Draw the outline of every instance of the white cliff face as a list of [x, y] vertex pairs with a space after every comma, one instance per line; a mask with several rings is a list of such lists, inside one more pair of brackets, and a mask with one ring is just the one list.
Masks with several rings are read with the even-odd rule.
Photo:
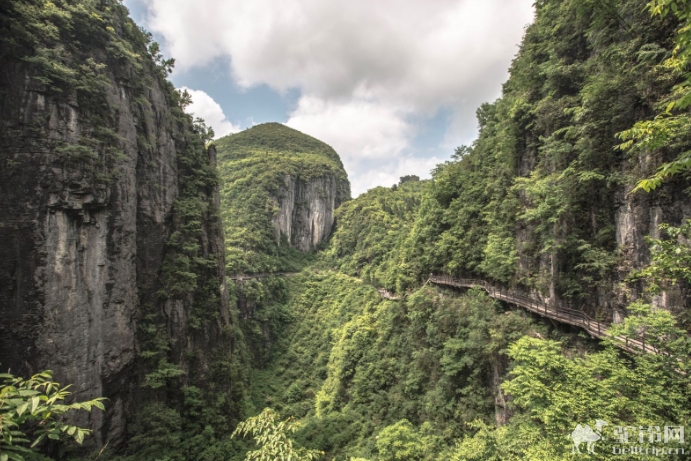
[[305, 180], [286, 175], [274, 201], [277, 211], [272, 220], [275, 228], [277, 244], [281, 245], [282, 235], [293, 247], [306, 252], [314, 248], [329, 237], [334, 223], [334, 211], [344, 200], [342, 189], [334, 176], [326, 176]]

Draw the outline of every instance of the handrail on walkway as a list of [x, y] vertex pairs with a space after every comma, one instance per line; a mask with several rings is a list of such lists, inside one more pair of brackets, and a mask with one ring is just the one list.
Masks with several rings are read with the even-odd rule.
[[562, 306], [553, 302], [548, 303], [542, 300], [531, 297], [517, 290], [494, 286], [482, 279], [460, 279], [445, 275], [430, 274], [428, 281], [440, 285], [459, 287], [479, 287], [486, 291], [490, 297], [517, 305], [537, 314], [564, 323], [582, 328], [594, 337], [599, 338], [610, 338], [617, 347], [632, 353], [641, 351], [655, 354], [659, 351], [649, 344], [645, 344], [645, 339], [637, 340], [626, 337], [612, 335], [608, 330], [610, 323], [596, 321], [583, 312]]

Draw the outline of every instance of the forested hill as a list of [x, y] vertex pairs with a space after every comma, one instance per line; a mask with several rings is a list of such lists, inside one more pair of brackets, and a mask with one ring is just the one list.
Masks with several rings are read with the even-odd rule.
[[350, 185], [340, 157], [330, 146], [312, 137], [278, 123], [268, 123], [258, 125], [239, 133], [214, 141], [217, 150], [221, 184], [221, 201], [226, 241], [227, 270], [231, 273], [273, 272], [294, 269], [301, 252], [308, 252], [327, 239], [333, 226], [335, 209], [350, 197]]

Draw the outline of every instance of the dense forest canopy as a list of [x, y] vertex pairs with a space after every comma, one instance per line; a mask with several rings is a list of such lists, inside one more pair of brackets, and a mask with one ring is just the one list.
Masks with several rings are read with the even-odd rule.
[[[448, 161], [435, 168], [429, 181], [406, 175], [394, 187], [376, 187], [351, 200], [342, 161], [329, 145], [279, 124], [265, 124], [216, 141], [231, 318], [222, 335], [231, 345], [230, 357], [218, 351], [202, 380], [194, 381], [168, 359], [175, 342], [163, 330], [160, 313], [146, 312], [142, 322], [142, 364], [158, 363], [140, 385], [152, 390], [146, 403], [128, 427], [128, 442], [93, 456], [116, 461], [319, 459], [351, 461], [496, 460], [657, 459], [661, 448], [667, 459], [687, 459], [689, 450], [678, 429], [691, 425], [691, 317], [688, 296], [691, 279], [691, 202], [689, 198], [689, 58], [691, 54], [690, 3], [678, 0], [539, 0], [499, 99], [478, 108], [479, 138], [470, 146], [460, 146]], [[334, 190], [319, 189], [318, 200], [332, 192], [345, 200], [335, 212], [332, 236], [309, 251], [299, 251], [277, 228], [288, 177], [306, 183], [331, 177]], [[478, 278], [492, 286], [510, 288], [551, 305], [567, 306], [610, 326], [612, 335], [647, 342], [656, 353], [623, 352], [614, 341], [596, 340], [578, 328], [547, 319], [493, 298], [481, 289], [447, 289], [428, 283], [429, 273]], [[184, 275], [214, 263], [198, 256], [196, 246], [178, 232], [165, 268], [171, 297], [206, 288], [207, 281]], [[197, 205], [190, 191], [177, 205], [194, 236]], [[199, 324], [213, 314], [213, 299], [202, 297], [192, 319]], [[156, 47], [150, 49], [160, 73], [173, 63], [159, 58]], [[205, 126], [196, 124], [197, 141], [209, 141]], [[596, 450], [586, 455], [584, 426]], [[188, 180], [213, 181], [207, 169]], [[621, 451], [634, 446], [646, 451], [635, 455]], [[93, 12], [102, 10], [100, 2], [86, 3]], [[186, 95], [177, 93], [177, 106], [184, 105]]]

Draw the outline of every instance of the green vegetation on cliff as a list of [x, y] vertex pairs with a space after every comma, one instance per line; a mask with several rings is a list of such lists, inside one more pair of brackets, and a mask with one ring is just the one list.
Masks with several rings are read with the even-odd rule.
[[[500, 99], [478, 109], [479, 137], [471, 147], [461, 147], [424, 182], [408, 177], [392, 188], [376, 188], [340, 206], [332, 239], [320, 251], [305, 255], [277, 230], [276, 218], [288, 176], [298, 182], [332, 176], [337, 198], [348, 199], [347, 179], [338, 155], [324, 143], [278, 124], [262, 125], [217, 141], [227, 275], [290, 271], [292, 276], [231, 281], [232, 322], [224, 326], [219, 348], [206, 363], [199, 349], [182, 349], [190, 366], [184, 369], [171, 361], [173, 343], [161, 313], [151, 302], [143, 306], [141, 352], [146, 401], [131, 426], [124, 459], [136, 461], [233, 460], [274, 457], [288, 449], [312, 459], [322, 449], [330, 461], [579, 460], [569, 436], [579, 423], [597, 429], [603, 437], [591, 459], [616, 460], [617, 428], [630, 429], [643, 448], [657, 446], [636, 429], [691, 424], [691, 369], [687, 295], [691, 277], [689, 269], [688, 179], [684, 168], [649, 195], [631, 193], [640, 179], [683, 159], [690, 144], [683, 133], [652, 151], [631, 146], [646, 145], [637, 132], [616, 136], [633, 126], [642, 129], [684, 82], [685, 73], [666, 65], [679, 41], [675, 34], [685, 14], [651, 16], [645, 6], [665, 5], [688, 12], [687, 2], [630, 0], [540, 0]], [[198, 124], [192, 150], [182, 156], [183, 190], [174, 210], [179, 229], [170, 236], [162, 289], [154, 295], [172, 303], [194, 296], [190, 328], [195, 333], [205, 322], [219, 320], [212, 288], [217, 279], [200, 277], [211, 272], [217, 260], [203, 252], [200, 222], [210, 219], [209, 191], [216, 182], [211, 168], [198, 160], [208, 133]], [[429, 272], [479, 277], [496, 285], [509, 286], [578, 308], [605, 321], [625, 312], [627, 319], [611, 328], [615, 334], [643, 340], [657, 348], [659, 354], [629, 354], [565, 325], [552, 323], [494, 300], [481, 290], [447, 290], [424, 284]], [[230, 436], [234, 427], [258, 439], [259, 449]], [[178, 94], [173, 114], [192, 131], [192, 122], [181, 115], [185, 98]], [[377, 288], [392, 290], [395, 299], [385, 299]], [[683, 104], [670, 106], [686, 117]], [[622, 137], [635, 143], [621, 147]], [[665, 448], [680, 448], [673, 439]]]
[[[288, 191], [290, 181], [305, 182], [319, 178], [333, 178], [336, 190], [330, 192], [337, 197], [336, 206], [349, 197], [349, 187], [345, 171], [338, 155], [331, 147], [316, 139], [278, 123], [266, 123], [213, 142], [218, 152], [218, 165], [222, 182], [221, 199], [226, 245], [226, 265], [228, 274], [293, 271], [299, 268], [304, 257], [288, 241], [278, 242], [275, 218], [279, 210], [279, 200], [292, 191]], [[308, 196], [300, 199], [308, 201]]]
[[[595, 304], [604, 294], [619, 295], [613, 288], [625, 275], [629, 261], [623, 250], [625, 230], [622, 223], [622, 202], [645, 206], [646, 197], [626, 197], [626, 192], [660, 160], [673, 158], [677, 149], [659, 151], [644, 163], [617, 150], [617, 133], [632, 126], [636, 121], [654, 115], [654, 105], [664, 97], [676, 80], [674, 74], [660, 64], [673, 46], [674, 21], [651, 18], [643, 0], [618, 1], [606, 7], [600, 2], [571, 1], [538, 1], [536, 21], [527, 30], [523, 44], [511, 68], [501, 99], [478, 109], [480, 136], [472, 147], [460, 150], [454, 160], [437, 169], [411, 240], [409, 258], [420, 265], [422, 274], [432, 271], [479, 275], [498, 281], [510, 281], [577, 302]], [[686, 200], [682, 183], [661, 192], [672, 200]], [[672, 207], [667, 208], [668, 218], [679, 224], [680, 214]], [[656, 196], [652, 206], [665, 202]]]
[[392, 188], [378, 187], [370, 190], [355, 200], [347, 202], [338, 209], [336, 216], [337, 225], [329, 247], [324, 256], [343, 272], [349, 275], [362, 277], [367, 282], [390, 289], [401, 289], [400, 281], [410, 274], [410, 270], [404, 266], [401, 244], [410, 233], [427, 183], [414, 178], [404, 181]]
[[[304, 421], [296, 440], [309, 447], [326, 450], [328, 459], [409, 460], [577, 460], [568, 437], [578, 424], [597, 427], [605, 437], [593, 459], [616, 459], [616, 427], [680, 426], [690, 422], [688, 316], [685, 294], [688, 242], [682, 238], [688, 182], [682, 174], [649, 195], [629, 194], [640, 179], [689, 148], [683, 139], [641, 156], [622, 152], [617, 134], [654, 115], [683, 76], [663, 64], [675, 45], [676, 18], [651, 17], [643, 0], [622, 0], [607, 4], [582, 0], [547, 0], [536, 3], [537, 15], [514, 62], [501, 99], [478, 109], [480, 136], [472, 146], [459, 148], [451, 160], [435, 168], [432, 181], [375, 189], [340, 207], [334, 236], [312, 271], [290, 280], [283, 304], [286, 324], [270, 350], [271, 360], [252, 374], [252, 396], [257, 410], [267, 405]], [[536, 292], [610, 321], [614, 310], [627, 311], [627, 320], [613, 331], [656, 344], [664, 354], [627, 355], [606, 343], [596, 343], [572, 328], [551, 324], [503, 307], [480, 292], [458, 293], [420, 286], [430, 271], [471, 276]], [[681, 303], [667, 306], [673, 313], [647, 305], [663, 289]], [[374, 287], [393, 289], [402, 300], [383, 300]], [[671, 227], [636, 217], [658, 213]], [[643, 236], [660, 231], [660, 239], [645, 240]], [[681, 448], [672, 441], [666, 448]]]

